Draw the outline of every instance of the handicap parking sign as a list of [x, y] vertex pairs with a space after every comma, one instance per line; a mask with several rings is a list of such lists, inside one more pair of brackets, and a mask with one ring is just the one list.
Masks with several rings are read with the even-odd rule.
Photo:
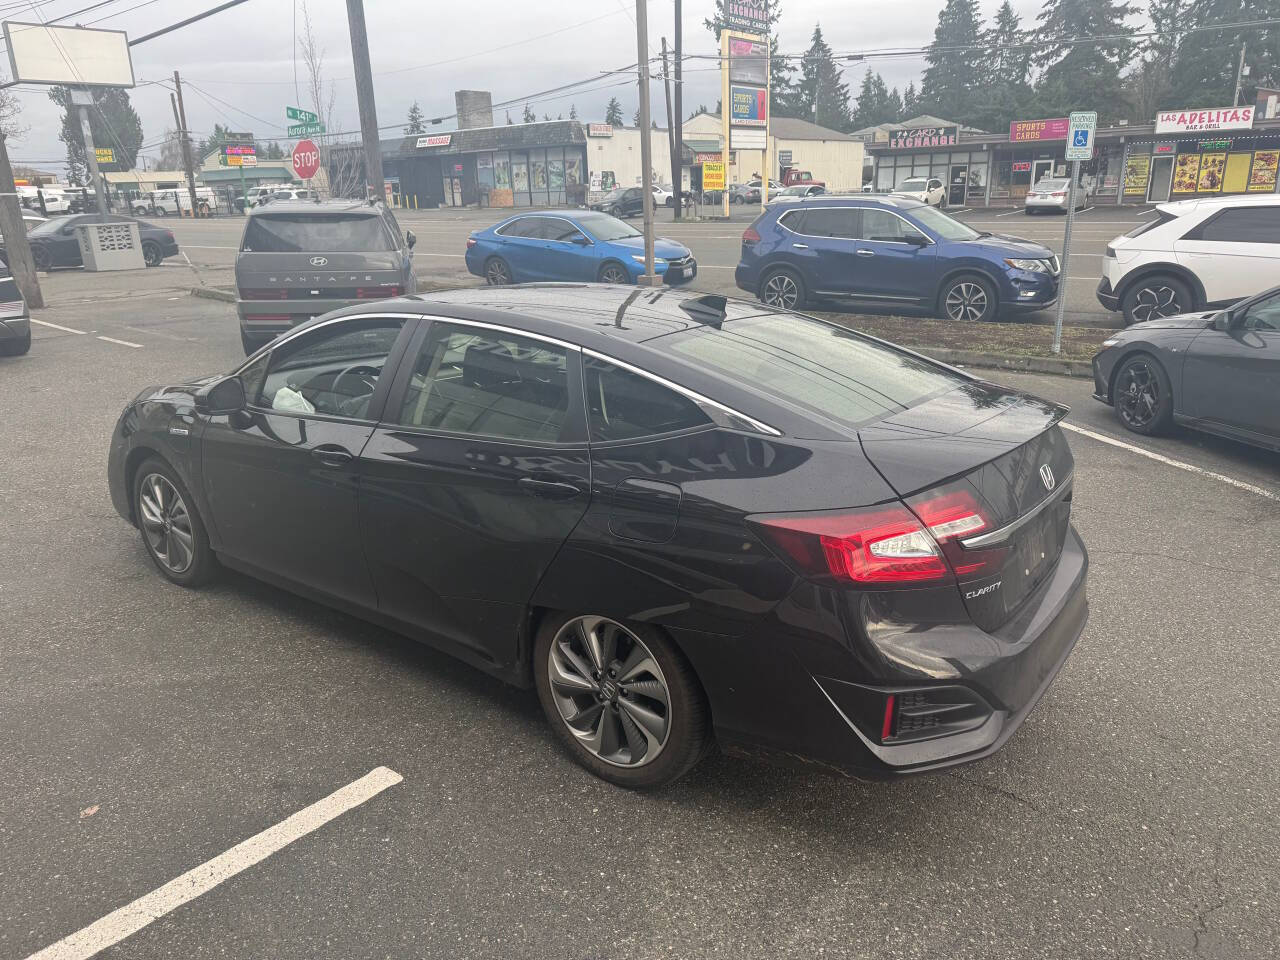
[[1092, 159], [1094, 134], [1096, 130], [1097, 120], [1097, 112], [1072, 112], [1070, 116], [1068, 145], [1065, 152], [1065, 159], [1069, 161], [1087, 160]]
[[1073, 144], [1077, 147], [1087, 147], [1088, 143], [1088, 131], [1083, 129], [1075, 131]]

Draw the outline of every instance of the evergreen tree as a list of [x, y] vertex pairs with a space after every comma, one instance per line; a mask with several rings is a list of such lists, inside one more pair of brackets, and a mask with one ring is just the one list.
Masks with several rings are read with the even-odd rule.
[[894, 100], [897, 96], [896, 90], [890, 94], [881, 75], [868, 69], [864, 75], [857, 99], [852, 129], [859, 129], [884, 123], [898, 121], [902, 108], [900, 98]]
[[505, 114], [506, 125], [513, 125], [513, 121], [510, 114], [508, 109]]
[[275, 160], [284, 159], [288, 156], [281, 146], [278, 141], [271, 141], [266, 144], [265, 149], [258, 151], [263, 158], [270, 160]]
[[[1161, 107], [1214, 107], [1229, 104], [1234, 92], [1241, 42], [1247, 42], [1245, 62], [1250, 72], [1243, 82], [1241, 103], [1253, 103], [1258, 87], [1274, 88], [1280, 85], [1280, 25], [1269, 24], [1242, 28], [1188, 33], [1179, 38], [1172, 74], [1172, 92]], [[1275, 18], [1280, 14], [1279, 0], [1189, 0], [1181, 20], [1187, 28]]]
[[909, 82], [903, 93], [902, 98], [903, 105], [902, 109], [901, 118], [903, 121], [911, 119], [919, 114], [919, 101], [916, 87], [914, 81]]
[[939, 17], [934, 39], [926, 55], [927, 66], [923, 76], [918, 108], [948, 120], [968, 123], [974, 115], [985, 66], [978, 49], [981, 39], [981, 24], [975, 0], [948, 0]]
[[551, 117], [550, 117], [549, 113], [544, 113], [544, 121], [551, 121]]
[[982, 35], [986, 50], [982, 58], [986, 71], [986, 81], [978, 91], [980, 95], [973, 111], [971, 123], [994, 133], [1006, 128], [1010, 122], [1019, 118], [1027, 118], [1032, 91], [1029, 81], [1030, 71], [1030, 50], [1027, 44], [1028, 36], [1009, 0], [1004, 0], [989, 29]]
[[887, 122], [898, 122], [905, 119], [904, 114], [903, 99], [896, 87], [890, 91], [887, 101], [886, 114], [889, 119]]
[[822, 35], [820, 24], [816, 24], [812, 35], [810, 48], [805, 52], [793, 102], [796, 115], [824, 126], [846, 131], [853, 128], [853, 119], [850, 108], [848, 87], [843, 81], [839, 67], [829, 46]]
[[1162, 106], [1171, 106], [1173, 69], [1188, 0], [1149, 0], [1148, 16], [1153, 34], [1143, 44], [1141, 61], [1124, 78], [1126, 103], [1129, 119], [1135, 122], [1148, 122]]
[[606, 109], [605, 119], [604, 123], [620, 127], [623, 123], [623, 114], [621, 105], [616, 97], [611, 97]]
[[[1038, 20], [1036, 64], [1043, 69], [1036, 88], [1037, 99], [1045, 116], [1062, 115], [1075, 110], [1097, 110], [1101, 124], [1111, 123], [1124, 113], [1123, 86], [1120, 75], [1122, 67], [1130, 62], [1134, 52], [1133, 29], [1125, 22], [1137, 9], [1123, 0], [1047, 0]], [[1068, 43], [1066, 39], [1081, 36], [1104, 38], [1087, 43]]]
[[[91, 91], [95, 106], [89, 110], [91, 130], [96, 146], [112, 148], [114, 155], [115, 169], [125, 171], [134, 169], [143, 138], [141, 121], [131, 104], [128, 91], [121, 88], [92, 87]], [[68, 169], [68, 180], [75, 185], [86, 185], [89, 177], [78, 107], [72, 106], [69, 87], [55, 86], [48, 93], [49, 98], [64, 109], [59, 138], [65, 143]]]
[[578, 120], [578, 114], [576, 110], [576, 104], [571, 104], [569, 115], [569, 120]]
[[408, 112], [407, 121], [405, 132], [408, 135], [420, 135], [425, 133], [424, 115], [417, 101], [415, 101], [411, 106]]
[[531, 123], [536, 121], [536, 115], [532, 110], [530, 106], [526, 102], [522, 116], [522, 123]]

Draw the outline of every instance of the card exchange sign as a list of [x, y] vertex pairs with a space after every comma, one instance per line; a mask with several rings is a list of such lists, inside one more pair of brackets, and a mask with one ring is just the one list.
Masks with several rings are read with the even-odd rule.
[[724, 12], [729, 29], [762, 36], [767, 35], [769, 23], [768, 8], [768, 0], [724, 0]]
[[958, 126], [947, 126], [945, 127], [923, 127], [894, 130], [889, 133], [888, 149], [913, 149], [956, 145], [958, 138]]

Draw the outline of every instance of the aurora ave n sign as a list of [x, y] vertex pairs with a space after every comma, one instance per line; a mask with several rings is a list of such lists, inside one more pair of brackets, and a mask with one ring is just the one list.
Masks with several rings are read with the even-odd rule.
[[1253, 126], [1255, 106], [1239, 106], [1226, 108], [1191, 110], [1178, 110], [1162, 111], [1158, 113], [1154, 131], [1157, 135], [1170, 133], [1199, 132], [1235, 129], [1247, 129]]

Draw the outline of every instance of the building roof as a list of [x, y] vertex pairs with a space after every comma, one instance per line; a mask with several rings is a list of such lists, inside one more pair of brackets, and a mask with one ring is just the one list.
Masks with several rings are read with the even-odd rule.
[[[481, 151], [563, 146], [567, 144], [586, 143], [585, 129], [578, 120], [558, 120], [528, 123], [495, 125], [491, 127], [461, 129], [421, 135], [424, 136], [450, 136], [450, 142], [446, 145], [417, 148], [418, 135], [409, 135], [397, 141], [383, 141], [383, 156], [430, 156], [451, 155]], [[389, 151], [388, 144], [394, 144]]]
[[957, 126], [962, 134], [984, 135], [986, 131], [957, 122], [927, 114], [923, 114], [900, 122], [889, 122], [861, 128], [852, 132], [853, 138], [864, 139], [879, 133], [889, 134], [894, 131], [927, 127], [938, 127]]
[[[774, 116], [769, 121], [769, 132], [774, 138], [797, 140], [807, 140], [852, 141], [856, 138], [840, 131], [797, 118]], [[709, 112], [701, 115], [705, 115], [719, 121], [721, 115]]]

